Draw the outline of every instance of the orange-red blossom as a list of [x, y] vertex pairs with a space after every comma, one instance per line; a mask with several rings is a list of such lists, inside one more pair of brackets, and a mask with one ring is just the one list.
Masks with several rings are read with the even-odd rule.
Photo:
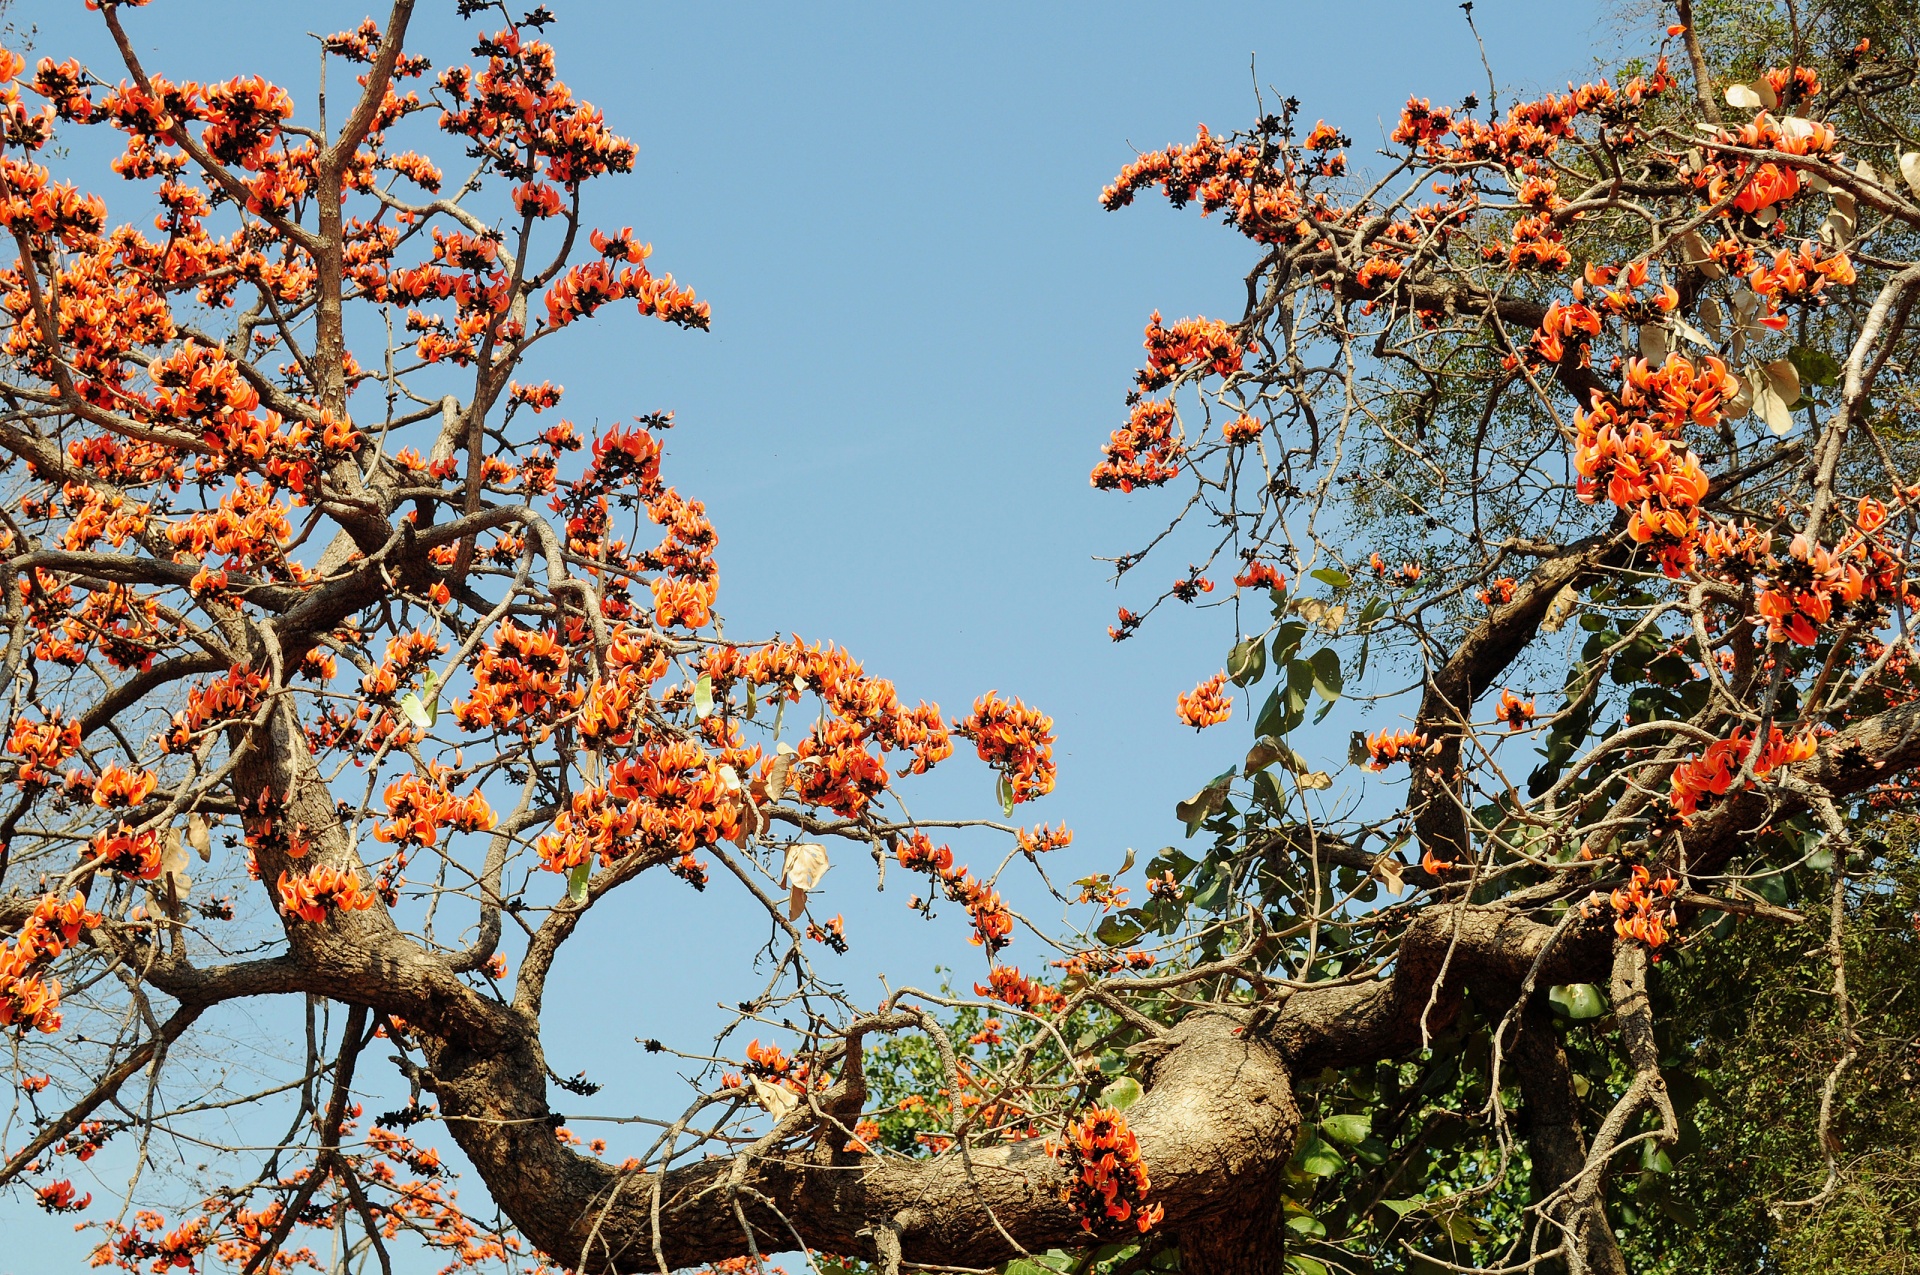
[[[1752, 742], [1746, 731], [1736, 731], [1731, 737], [1710, 744], [1701, 756], [1677, 765], [1671, 777], [1671, 800], [1681, 814], [1690, 816], [1707, 807], [1730, 790], [1735, 778], [1745, 761]], [[1817, 750], [1817, 738], [1810, 729], [1790, 738], [1777, 726], [1771, 726], [1766, 744], [1754, 762], [1754, 775], [1762, 777], [1777, 767], [1813, 758]]]
[[1164, 1207], [1148, 1203], [1150, 1176], [1139, 1151], [1137, 1138], [1120, 1111], [1111, 1107], [1095, 1107], [1067, 1126], [1059, 1143], [1049, 1141], [1045, 1147], [1072, 1175], [1062, 1194], [1083, 1230], [1090, 1233], [1109, 1222], [1124, 1223], [1143, 1235], [1164, 1217]]
[[1177, 712], [1181, 721], [1197, 730], [1225, 722], [1231, 717], [1232, 703], [1223, 692], [1226, 674], [1220, 671], [1191, 690], [1177, 696]]

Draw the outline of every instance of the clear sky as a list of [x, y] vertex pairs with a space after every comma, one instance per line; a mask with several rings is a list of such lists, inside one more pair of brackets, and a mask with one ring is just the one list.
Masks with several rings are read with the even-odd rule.
[[[1255, 83], [1352, 133], [1362, 165], [1410, 93], [1450, 101], [1487, 83], [1461, 9], [1450, 0], [1228, 3], [710, 5], [551, 0], [562, 76], [641, 148], [637, 174], [599, 183], [594, 220], [654, 243], [653, 262], [713, 303], [713, 332], [685, 334], [619, 308], [545, 346], [533, 374], [565, 385], [564, 414], [584, 427], [672, 408], [668, 480], [706, 503], [720, 534], [721, 609], [730, 636], [788, 633], [841, 642], [912, 701], [926, 697], [956, 714], [991, 687], [1050, 711], [1060, 737], [1058, 790], [1020, 814], [1072, 825], [1078, 840], [1048, 867], [1061, 882], [1179, 839], [1171, 806], [1245, 751], [1246, 715], [1198, 737], [1174, 719], [1174, 696], [1219, 667], [1234, 636], [1226, 612], [1168, 614], [1121, 646], [1105, 637], [1116, 606], [1142, 603], [1183, 572], [1185, 559], [1152, 562], [1116, 593], [1095, 556], [1136, 548], [1174, 508], [1177, 493], [1094, 493], [1086, 476], [1123, 405], [1148, 312], [1236, 318], [1251, 247], [1227, 230], [1149, 199], [1118, 215], [1098, 208], [1098, 189], [1137, 152], [1253, 120]], [[635, 1035], [697, 1046], [722, 1001], [750, 994], [749, 950], [766, 933], [720, 880], [701, 897], [669, 878], [612, 897], [569, 948], [548, 999], [548, 1056], [561, 1075], [584, 1069], [608, 1091], [566, 1111], [678, 1112], [671, 1073], [645, 1067]], [[161, 0], [125, 16], [150, 70], [202, 81], [258, 71], [288, 86], [309, 114], [316, 34], [356, 26], [365, 3]], [[931, 927], [907, 914], [899, 875], [876, 900], [869, 863], [841, 861], [827, 880], [827, 911], [845, 910], [853, 952], [833, 967], [864, 1002], [878, 998], [877, 973], [928, 986], [941, 960], [970, 982], [984, 965], [956, 908]], [[1597, 0], [1480, 0], [1474, 11], [1501, 87], [1544, 91], [1587, 76], [1616, 38]], [[16, 1196], [0, 1196], [0, 1275], [79, 1268], [91, 1243]], [[109, 81], [119, 78], [97, 18], [75, 0], [14, 0], [12, 21], [37, 26], [34, 55], [79, 56]], [[966, 750], [908, 796], [920, 816], [996, 815], [992, 777]], [[472, 36], [449, 0], [422, 0], [410, 47], [442, 65], [464, 59]], [[224, 1032], [283, 1031], [277, 1011], [256, 1006], [227, 1016]], [[95, 1194], [110, 1198], [126, 1172], [105, 1156]], [[115, 207], [121, 183], [97, 166], [89, 183]], [[1326, 751], [1342, 754], [1349, 721], [1328, 721]], [[1028, 938], [1006, 960], [1044, 960]]]

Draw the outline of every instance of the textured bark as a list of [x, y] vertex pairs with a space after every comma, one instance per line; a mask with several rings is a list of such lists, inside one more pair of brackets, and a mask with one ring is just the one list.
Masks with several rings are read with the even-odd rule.
[[[1581, 1108], [1565, 1051], [1543, 1012], [1529, 1012], [1509, 1056], [1525, 1105], [1525, 1133], [1532, 1166], [1533, 1199], [1540, 1200], [1568, 1191], [1585, 1168], [1588, 1149], [1581, 1122]], [[1606, 1216], [1603, 1193], [1582, 1202], [1567, 1197], [1546, 1212], [1566, 1229], [1565, 1242], [1576, 1251], [1578, 1264], [1597, 1275], [1626, 1275], [1625, 1263]], [[1556, 1259], [1537, 1268], [1542, 1275], [1556, 1275], [1574, 1268], [1575, 1263]], [[1553, 1248], [1560, 1236], [1545, 1236], [1540, 1248]]]
[[[441, 1042], [431, 1050], [435, 1087], [450, 1129], [502, 1207], [543, 1250], [584, 1271], [677, 1268], [740, 1254], [751, 1245], [764, 1253], [798, 1246], [878, 1260], [877, 1233], [892, 1229], [905, 1261], [978, 1267], [995, 1263], [1026, 1250], [1083, 1242], [1086, 1235], [1063, 1201], [1064, 1174], [1039, 1140], [916, 1161], [832, 1153], [829, 1144], [698, 1163], [660, 1175], [623, 1171], [572, 1151], [556, 1142], [532, 1035], [510, 1049], [491, 1054]], [[1276, 1270], [1282, 1248], [1276, 1179], [1293, 1149], [1300, 1122], [1284, 1062], [1270, 1046], [1241, 1034], [1238, 1018], [1202, 1011], [1177, 1027], [1147, 1077], [1146, 1094], [1127, 1114], [1153, 1178], [1150, 1199], [1165, 1208], [1164, 1227], [1192, 1246], [1194, 1272]], [[659, 1232], [650, 1223], [655, 1192], [660, 1196]]]

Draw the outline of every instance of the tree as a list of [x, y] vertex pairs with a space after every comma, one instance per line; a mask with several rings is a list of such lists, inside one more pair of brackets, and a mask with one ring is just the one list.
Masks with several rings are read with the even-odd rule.
[[[1225, 668], [1179, 699], [1180, 717], [1215, 727], [1272, 674], [1251, 746], [1177, 811], [1196, 851], [1162, 850], [1130, 906], [1115, 873], [1080, 880], [1100, 914], [1061, 944], [1057, 977], [1010, 965], [1015, 918], [990, 876], [968, 869], [932, 835], [955, 822], [993, 828], [1035, 863], [1072, 835], [1048, 824], [914, 820], [896, 787], [952, 755], [955, 735], [997, 772], [1003, 817], [1053, 786], [1051, 723], [992, 692], [956, 719], [800, 639], [730, 640], [714, 624], [714, 529], [660, 474], [662, 415], [584, 443], [566, 423], [537, 424], [560, 391], [515, 378], [540, 344], [615, 300], [685, 328], [708, 311], [629, 232], [584, 226], [579, 191], [634, 151], [556, 78], [543, 10], [461, 1], [497, 31], [447, 70], [404, 51], [411, 0], [322, 53], [358, 69], [359, 94], [337, 131], [261, 78], [173, 85], [142, 67], [124, 25], [134, 4], [101, 0], [123, 60], [113, 86], [77, 64], [6, 57], [1, 220], [18, 253], [6, 274], [3, 452], [19, 495], [5, 515], [9, 779], [19, 793], [0, 824], [0, 1019], [33, 1117], [0, 1163], [43, 1207], [80, 1212], [58, 1164], [193, 1114], [119, 1098], [214, 1008], [244, 998], [306, 996], [313, 1022], [294, 1126], [253, 1174], [236, 1169], [183, 1210], [104, 1221], [99, 1261], [156, 1269], [218, 1260], [247, 1271], [320, 1262], [300, 1244], [389, 1269], [405, 1232], [457, 1263], [596, 1271], [752, 1262], [799, 1247], [888, 1271], [1008, 1263], [1111, 1272], [1557, 1266], [1624, 1271], [1638, 1218], [1684, 1214], [1663, 1180], [1695, 1135], [1682, 1053], [1712, 1032], [1711, 1002], [1670, 993], [1656, 968], [1734, 943], [1766, 964], [1753, 925], [1814, 926], [1826, 960], [1834, 1046], [1801, 1135], [1816, 1179], [1781, 1209], [1836, 1200], [1856, 1179], [1843, 1111], [1866, 1046], [1849, 978], [1860, 886], [1889, 868], [1868, 817], [1906, 801], [1920, 727], [1910, 681], [1905, 568], [1919, 489], [1903, 422], [1920, 161], [1902, 128], [1913, 69], [1867, 43], [1823, 42], [1789, 26], [1792, 45], [1751, 79], [1717, 76], [1685, 4], [1657, 59], [1623, 77], [1501, 109], [1410, 100], [1388, 147], [1365, 173], [1293, 104], [1130, 163], [1103, 196], [1109, 208], [1157, 187], [1248, 238], [1247, 306], [1239, 320], [1152, 320], [1125, 422], [1091, 480], [1124, 492], [1192, 482], [1192, 496], [1151, 546], [1199, 547], [1162, 597], [1197, 602], [1231, 570], [1237, 630]], [[651, 868], [701, 888], [716, 864], [764, 905], [779, 975], [739, 1008], [745, 1052], [693, 1098], [653, 1151], [618, 1166], [555, 1127], [540, 1010], [555, 954], [615, 892]], [[845, 942], [807, 907], [833, 846], [870, 850], [959, 903], [994, 966], [966, 989], [853, 1004], [814, 976], [808, 944]], [[160, 229], [111, 228], [101, 199], [54, 181], [36, 155], [56, 125], [107, 126], [127, 135], [117, 171], [153, 189]], [[1401, 677], [1372, 700], [1403, 725], [1355, 735], [1343, 768], [1311, 738], [1371, 665]], [[508, 1221], [494, 1227], [458, 1206], [421, 1128], [442, 1123]], [[189, 879], [233, 823], [258, 886], [247, 899], [197, 898]], [[413, 1100], [367, 1125], [363, 1053], [376, 1038], [395, 1049]], [[473, 172], [449, 195], [432, 156], [388, 144], [426, 119], [461, 142]], [[111, 1040], [70, 1039], [59, 1003], [119, 1017]], [[788, 746], [791, 705], [818, 710]]]

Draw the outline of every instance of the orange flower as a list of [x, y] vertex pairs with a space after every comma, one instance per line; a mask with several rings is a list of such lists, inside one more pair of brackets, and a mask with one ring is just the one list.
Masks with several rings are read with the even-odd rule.
[[1522, 700], [1515, 696], [1508, 690], [1503, 689], [1497, 714], [1498, 719], [1507, 723], [1511, 731], [1523, 730], [1535, 717], [1535, 707], [1533, 699]]
[[1404, 730], [1396, 732], [1382, 731], [1367, 737], [1366, 744], [1369, 753], [1368, 770], [1383, 771], [1390, 765], [1404, 757], [1409, 758], [1417, 751], [1428, 747], [1427, 737], [1422, 733]]
[[1121, 1113], [1113, 1107], [1095, 1107], [1067, 1126], [1059, 1143], [1049, 1141], [1045, 1147], [1070, 1176], [1062, 1195], [1085, 1232], [1091, 1234], [1111, 1223], [1121, 1223], [1144, 1235], [1164, 1217], [1163, 1206], [1147, 1203], [1151, 1185], [1148, 1169], [1140, 1155], [1137, 1138]]
[[1198, 685], [1191, 691], [1177, 696], [1177, 712], [1180, 720], [1198, 730], [1227, 721], [1232, 715], [1232, 703], [1222, 691], [1227, 675], [1222, 671]]
[[320, 864], [301, 877], [293, 877], [283, 870], [276, 885], [282, 914], [316, 924], [324, 922], [330, 908], [345, 912], [371, 909], [375, 901], [374, 893], [362, 887], [356, 873]]
[[974, 741], [979, 757], [1001, 772], [1007, 781], [1012, 801], [1017, 803], [1050, 793], [1055, 783], [1055, 769], [1052, 757], [1052, 719], [1016, 699], [1009, 705], [991, 691], [977, 698], [970, 716], [954, 723], [954, 732]]

